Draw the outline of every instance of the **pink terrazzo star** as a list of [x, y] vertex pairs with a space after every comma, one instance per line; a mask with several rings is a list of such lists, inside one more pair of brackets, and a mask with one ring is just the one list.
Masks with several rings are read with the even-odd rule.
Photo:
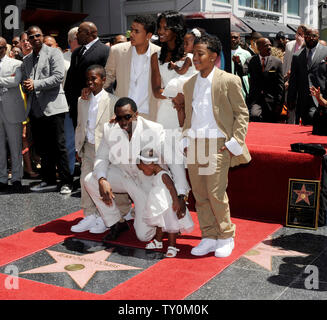
[[86, 254], [82, 256], [69, 254], [50, 250], [46, 250], [57, 262], [52, 264], [21, 272], [21, 274], [51, 273], [61, 272], [65, 272], [69, 274], [71, 278], [72, 278], [82, 290], [84, 287], [97, 271], [101, 271], [136, 270], [141, 268], [134, 267], [107, 261], [106, 260], [113, 252], [114, 248], [112, 248], [108, 250], [103, 250], [90, 254]]
[[300, 252], [288, 250], [284, 250], [277, 247], [273, 247], [271, 237], [268, 237], [268, 238], [244, 254], [243, 257], [244, 257], [270, 271], [272, 271], [272, 257], [275, 256], [307, 256], [307, 254], [304, 254]]

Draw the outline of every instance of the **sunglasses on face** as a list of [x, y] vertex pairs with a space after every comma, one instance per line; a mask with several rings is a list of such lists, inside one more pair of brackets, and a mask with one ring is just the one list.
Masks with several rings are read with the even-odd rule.
[[131, 114], [129, 114], [122, 116], [116, 116], [115, 121], [118, 122], [124, 119], [124, 120], [128, 121], [133, 117], [135, 113]]
[[35, 35], [30, 35], [28, 36], [29, 40], [33, 40], [35, 38], [39, 38], [43, 35], [41, 34], [33, 34]]
[[0, 46], [0, 50], [5, 49], [8, 47], [6, 46]]

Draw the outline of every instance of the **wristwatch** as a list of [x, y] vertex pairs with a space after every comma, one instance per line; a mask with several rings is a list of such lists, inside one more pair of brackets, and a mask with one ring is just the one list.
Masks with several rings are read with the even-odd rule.
[[178, 198], [183, 199], [186, 204], [188, 200], [188, 196], [183, 194], [179, 194], [178, 197]]

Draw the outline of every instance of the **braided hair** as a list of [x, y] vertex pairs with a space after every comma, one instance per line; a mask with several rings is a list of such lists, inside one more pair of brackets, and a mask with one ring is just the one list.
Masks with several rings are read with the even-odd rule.
[[[159, 28], [160, 21], [165, 18], [167, 26], [176, 36], [175, 47], [172, 52], [171, 61], [175, 62], [180, 60], [184, 55], [183, 39], [186, 31], [185, 21], [183, 15], [175, 11], [168, 10], [162, 13], [158, 16], [157, 23], [157, 27]], [[167, 43], [162, 43], [161, 52], [159, 58], [161, 64], [165, 63], [166, 58], [168, 53], [168, 47]]]

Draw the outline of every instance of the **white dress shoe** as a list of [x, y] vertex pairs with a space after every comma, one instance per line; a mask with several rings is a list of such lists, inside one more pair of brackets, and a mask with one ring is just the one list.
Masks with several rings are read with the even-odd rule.
[[202, 256], [207, 254], [216, 250], [217, 240], [208, 238], [203, 238], [197, 247], [192, 248], [191, 253], [193, 255], [198, 256]]
[[74, 232], [84, 232], [90, 230], [96, 223], [96, 217], [93, 213], [92, 215], [87, 216], [84, 218], [77, 224], [71, 227], [71, 231]]
[[90, 228], [89, 231], [90, 233], [95, 234], [99, 234], [103, 233], [109, 229], [109, 228], [106, 227], [103, 220], [100, 216], [97, 216], [96, 219], [95, 225]]
[[215, 252], [215, 256], [219, 258], [221, 258], [228, 257], [232, 252], [234, 248], [234, 239], [232, 236], [231, 238], [223, 239], [218, 239], [217, 242], [217, 246]]

